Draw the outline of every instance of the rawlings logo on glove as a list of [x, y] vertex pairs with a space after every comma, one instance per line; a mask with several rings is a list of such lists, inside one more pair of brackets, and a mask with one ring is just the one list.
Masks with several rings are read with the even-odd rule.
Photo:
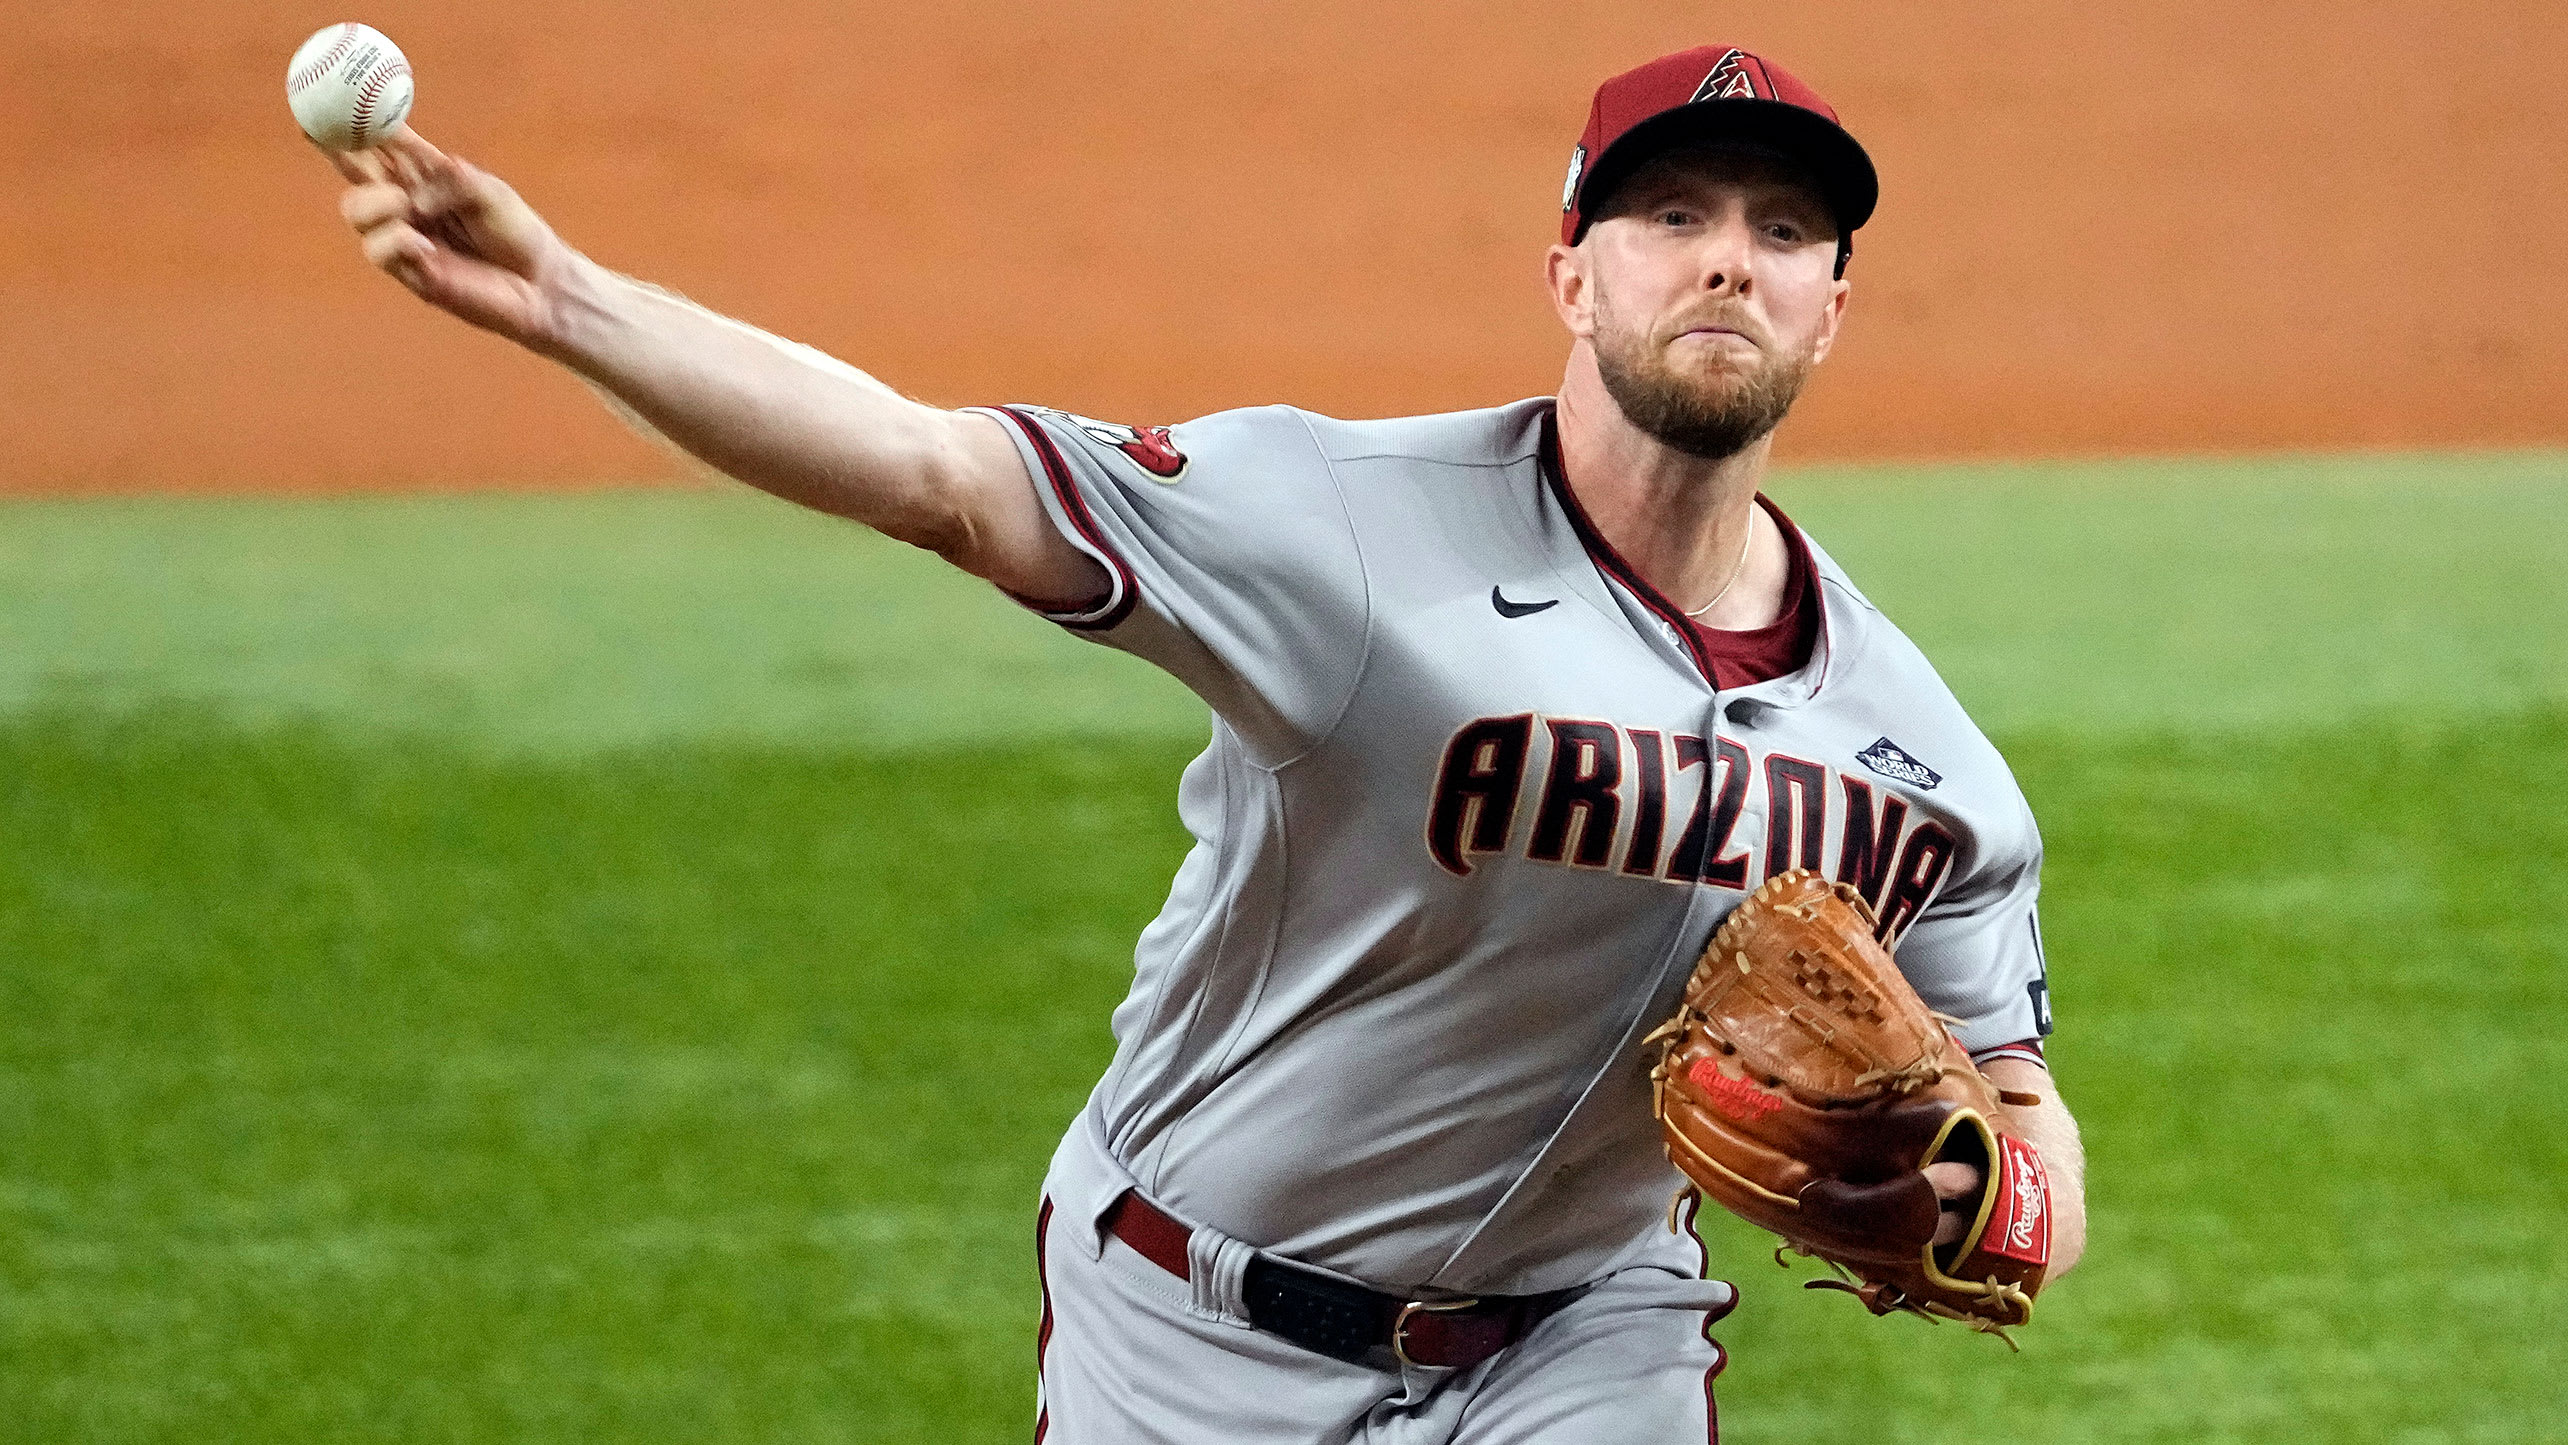
[[2032, 1264], [2046, 1265], [2049, 1257], [2049, 1220], [2047, 1176], [2032, 1145], [2011, 1137], [1998, 1137], [2003, 1155], [1998, 1194], [2004, 1210], [1993, 1229], [1989, 1251]]
[[1735, 1079], [1722, 1074], [1712, 1059], [1698, 1059], [1688, 1071], [1687, 1078], [1704, 1092], [1714, 1107], [1734, 1120], [1753, 1121], [1782, 1107], [1780, 1102], [1742, 1079]]
[[[1660, 1053], [1652, 1072], [1654, 1105], [1670, 1158], [1700, 1193], [1834, 1268], [1840, 1277], [1810, 1285], [1846, 1289], [1877, 1314], [1899, 1311], [1963, 1321], [1993, 1334], [2026, 1322], [2049, 1263], [2048, 1179], [2031, 1144], [1997, 1131], [1998, 1093], [1908, 984], [1874, 935], [1875, 917], [1854, 889], [1796, 869], [1768, 881], [1725, 920], [1693, 972], [1679, 1013], [1649, 1037]], [[1969, 1226], [1954, 1243], [1933, 1243], [1942, 1205], [1922, 1169], [1946, 1161], [1970, 1164], [1982, 1174], [1978, 1195], [1962, 1203]]]

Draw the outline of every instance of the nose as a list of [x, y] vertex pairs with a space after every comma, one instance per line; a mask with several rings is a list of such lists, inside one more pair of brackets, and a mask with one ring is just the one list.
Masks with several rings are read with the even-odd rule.
[[1755, 249], [1755, 235], [1742, 209], [1733, 207], [1726, 210], [1714, 223], [1705, 227], [1699, 243], [1699, 264], [1703, 287], [1714, 293], [1745, 297], [1752, 293]]

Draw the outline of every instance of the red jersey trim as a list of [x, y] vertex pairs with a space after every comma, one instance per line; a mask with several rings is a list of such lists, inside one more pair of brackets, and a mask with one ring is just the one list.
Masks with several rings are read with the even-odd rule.
[[1546, 412], [1541, 429], [1539, 459], [1542, 474], [1591, 559], [1669, 626], [1709, 687], [1719, 691], [1715, 667], [1682, 612], [1636, 572], [1596, 528], [1567, 483], [1558, 441], [1556, 413]]
[[1975, 1065], [1983, 1066], [2000, 1058], [2015, 1058], [2047, 1068], [2047, 1063], [2040, 1038], [2031, 1038], [1994, 1046], [1973, 1052], [1971, 1057]]
[[1786, 586], [1782, 609], [1776, 621], [1757, 629], [1732, 630], [1708, 628], [1688, 618], [1687, 626], [1699, 635], [1715, 664], [1739, 679], [1735, 686], [1746, 687], [1792, 675], [1813, 661], [1824, 620], [1824, 602], [1817, 596], [1818, 582], [1816, 563], [1797, 525], [1770, 499], [1759, 493], [1753, 500], [1770, 517], [1789, 549]]
[[[1732, 1286], [1729, 1304], [1707, 1312], [1701, 1334], [1713, 1353], [1712, 1362], [1703, 1374], [1707, 1445], [1718, 1445], [1719, 1437], [1715, 1382], [1730, 1361], [1726, 1350], [1713, 1335], [1713, 1326], [1735, 1309], [1738, 1299], [1737, 1290]], [[1709, 1250], [1701, 1236], [1698, 1225], [1701, 1197], [1698, 1193], [1686, 1202], [1682, 1232], [1695, 1244], [1698, 1257], [1698, 1278], [1711, 1280]]]
[[1042, 465], [1046, 479], [1082, 541], [1114, 574], [1110, 605], [1099, 615], [1084, 615], [1095, 608], [1060, 611], [1046, 608], [1020, 596], [1016, 599], [1061, 626], [1076, 631], [1107, 631], [1126, 620], [1138, 598], [1137, 576], [1102, 533], [1055, 442], [1041, 426], [1012, 406], [995, 409], [1023, 430]]
[[[1556, 411], [1545, 413], [1537, 456], [1544, 481], [1555, 496], [1592, 561], [1671, 627], [1701, 676], [1716, 693], [1722, 691], [1716, 658], [1707, 648], [1700, 629], [1685, 613], [1642, 577], [1597, 529], [1567, 482], [1559, 446]], [[1819, 620], [1809, 655], [1800, 659], [1793, 672], [1817, 659], [1829, 642], [1829, 626], [1816, 563], [1798, 526], [1761, 494], [1756, 499], [1785, 530], [1787, 543], [1795, 549], [1797, 565], [1808, 568], [1807, 584], [1812, 598], [1816, 598]]]
[[1043, 1388], [1044, 1372], [1056, 1318], [1048, 1277], [1048, 1229], [1054, 1215], [1054, 1202], [1047, 1194], [1042, 1200], [1036, 1224], [1035, 1240], [1041, 1308], [1036, 1347], [1037, 1390], [1040, 1402], [1034, 1433], [1034, 1445], [1043, 1445], [1051, 1429], [1049, 1401]]

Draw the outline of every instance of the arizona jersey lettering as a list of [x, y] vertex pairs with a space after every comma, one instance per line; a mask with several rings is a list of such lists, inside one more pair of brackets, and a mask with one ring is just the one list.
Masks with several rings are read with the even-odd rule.
[[1850, 882], [1874, 903], [1904, 973], [1976, 1050], [2046, 1032], [2035, 911], [2041, 842], [2013, 777], [1914, 646], [1812, 545], [1824, 620], [1809, 663], [1791, 676], [1718, 690], [1673, 620], [1596, 536], [1557, 473], [1546, 399], [1444, 416], [1350, 423], [1274, 406], [1143, 432], [1030, 407], [991, 411], [1015, 439], [1056, 523], [1111, 574], [1107, 594], [1057, 622], [1164, 667], [1210, 704], [1212, 741], [1183, 775], [1179, 809], [1195, 843], [1137, 950], [1134, 988], [1114, 1016], [1117, 1053], [1069, 1142], [1179, 1216], [1350, 1277], [1495, 1293], [1535, 1293], [1595, 1278], [1659, 1227], [1678, 1177], [1659, 1151], [1639, 1037], [1670, 1011], [1704, 942], [1747, 889], [1795, 865]]

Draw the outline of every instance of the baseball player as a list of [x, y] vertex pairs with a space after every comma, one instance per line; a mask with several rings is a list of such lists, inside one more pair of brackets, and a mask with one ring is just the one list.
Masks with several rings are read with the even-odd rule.
[[[1162, 666], [1210, 704], [1212, 741], [1182, 776], [1178, 806], [1195, 842], [1141, 940], [1112, 1064], [1057, 1150], [1040, 1201], [1039, 1441], [1369, 1442], [1710, 1439], [1722, 1353], [1709, 1331], [1736, 1299], [1665, 1216], [1676, 1184], [1651, 1117], [1642, 1036], [1668, 1013], [1706, 939], [1747, 889], [1797, 866], [1852, 884], [1875, 909], [1900, 969], [2003, 1088], [2042, 1100], [2010, 1125], [2040, 1147], [2054, 1182], [2054, 1277], [2083, 1249], [2082, 1159], [2040, 1050], [2050, 1026], [2036, 907], [2041, 843], [2017, 784], [1925, 660], [1760, 488], [1773, 432], [1843, 320], [1851, 239], [1877, 200], [1872, 163], [1816, 93], [1754, 53], [1705, 46], [1606, 80], [1572, 157], [1545, 278], [1571, 345], [1559, 394], [1461, 414], [1347, 423], [1276, 405], [1139, 429], [1025, 405], [938, 411], [833, 360], [607, 271], [564, 244], [503, 184], [404, 131], [387, 151], [338, 158], [366, 256], [431, 303], [564, 363], [689, 453], [743, 481], [931, 550], [1069, 629]], [[1929, 1170], [1946, 1198], [1976, 1189], [1967, 1164]]]

